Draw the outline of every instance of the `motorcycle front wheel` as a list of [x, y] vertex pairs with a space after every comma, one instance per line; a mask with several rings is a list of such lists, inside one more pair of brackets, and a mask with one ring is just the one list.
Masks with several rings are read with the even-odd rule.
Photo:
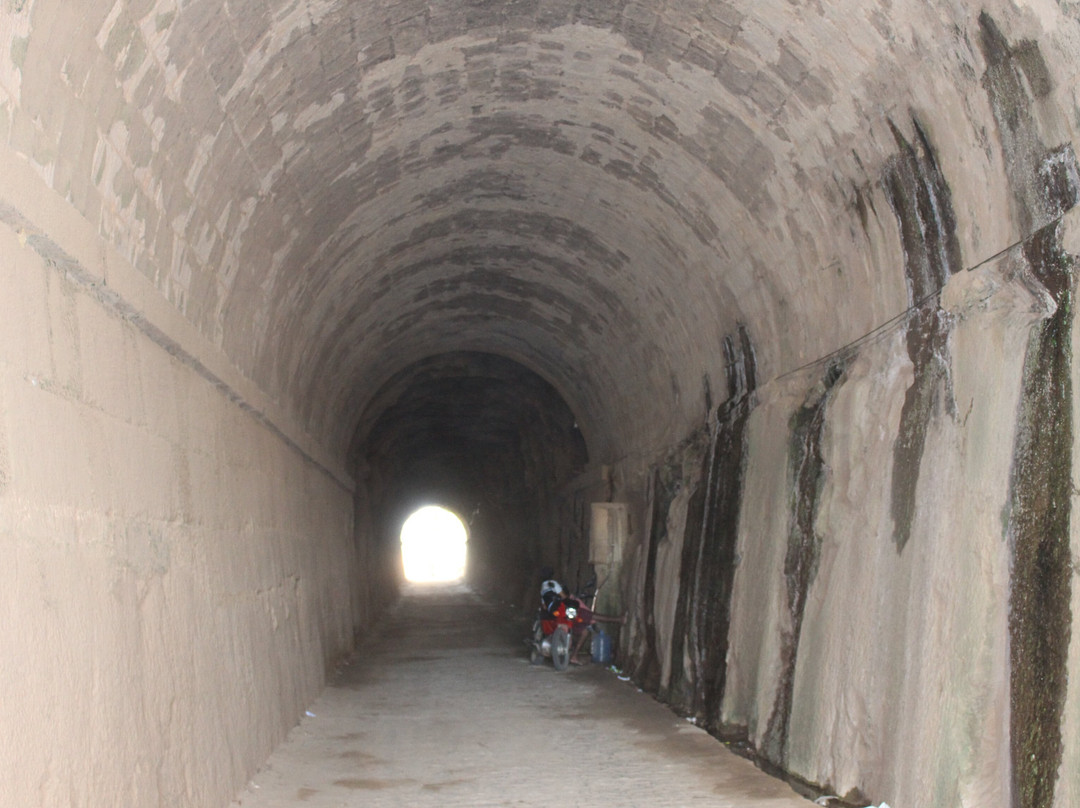
[[534, 624], [533, 634], [531, 642], [530, 655], [530, 663], [534, 665], [540, 664], [543, 660], [542, 646], [543, 634], [539, 621]]
[[558, 626], [551, 637], [551, 654], [554, 666], [557, 671], [564, 671], [570, 666], [571, 646], [571, 639], [570, 634], [564, 626]]

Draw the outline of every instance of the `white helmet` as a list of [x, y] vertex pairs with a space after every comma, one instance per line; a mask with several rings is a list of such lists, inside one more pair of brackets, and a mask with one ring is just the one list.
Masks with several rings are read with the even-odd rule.
[[540, 591], [542, 596], [552, 593], [559, 595], [563, 595], [563, 589], [559, 582], [553, 579], [549, 579], [544, 581], [541, 585]]

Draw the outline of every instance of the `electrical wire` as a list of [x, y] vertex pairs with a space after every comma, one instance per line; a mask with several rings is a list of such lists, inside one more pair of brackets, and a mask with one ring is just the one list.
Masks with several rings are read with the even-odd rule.
[[[947, 282], [910, 305], [904, 310], [885, 321], [863, 335], [836, 349], [816, 359], [776, 376], [760, 387], [764, 387], [810, 368], [826, 364], [836, 358], [843, 355], [868, 342], [920, 310], [930, 301], [937, 300], [947, 284]], [[1063, 220], [1068, 210], [1053, 219], [1031, 234], [1008, 245], [997, 252], [958, 272], [971, 272], [995, 261], [1027, 243], [1035, 234], [1047, 228], [1059, 225]]]

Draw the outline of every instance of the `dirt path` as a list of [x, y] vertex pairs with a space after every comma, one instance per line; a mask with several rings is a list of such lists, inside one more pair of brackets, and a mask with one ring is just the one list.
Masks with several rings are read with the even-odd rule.
[[412, 593], [399, 604], [382, 629], [310, 708], [311, 715], [292, 731], [233, 804], [244, 808], [390, 806], [619, 806], [625, 808], [702, 805], [717, 808], [806, 808], [813, 805], [697, 729], [599, 665], [556, 673], [550, 665], [530, 666], [519, 628], [461, 586]]

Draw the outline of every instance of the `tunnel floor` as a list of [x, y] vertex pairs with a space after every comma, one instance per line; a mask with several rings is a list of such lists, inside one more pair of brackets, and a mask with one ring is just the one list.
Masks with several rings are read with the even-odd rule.
[[246, 808], [374, 806], [538, 806], [590, 804], [651, 808], [692, 805], [791, 808], [811, 805], [786, 784], [767, 775], [602, 666], [589, 665], [558, 673], [550, 665], [529, 665], [520, 623], [461, 585], [411, 587], [352, 661], [342, 669], [232, 805]]

